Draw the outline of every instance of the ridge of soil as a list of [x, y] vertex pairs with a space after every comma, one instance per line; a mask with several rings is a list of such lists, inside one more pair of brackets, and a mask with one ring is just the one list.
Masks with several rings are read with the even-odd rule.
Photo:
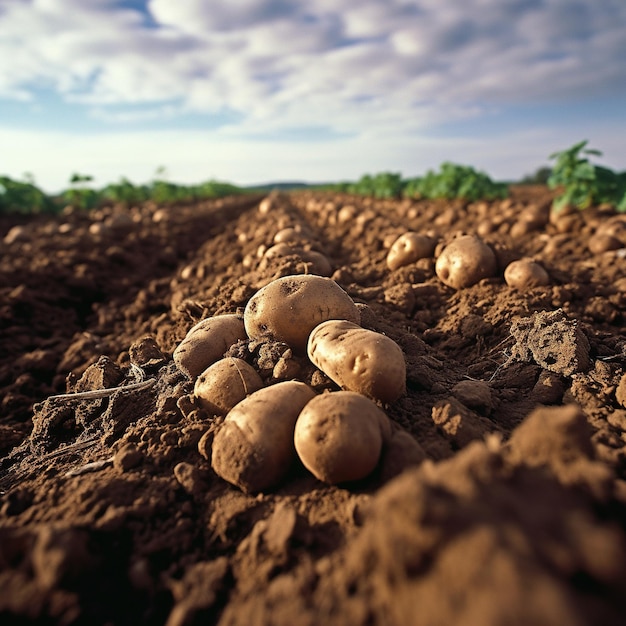
[[[607, 207], [551, 213], [552, 194], [543, 187], [516, 187], [507, 200], [489, 202], [384, 200], [306, 191], [272, 197], [271, 210], [260, 210], [261, 196], [244, 196], [180, 206], [108, 206], [89, 212], [66, 210], [61, 216], [0, 216], [0, 619], [4, 623], [96, 624], [343, 625], [549, 625], [624, 624], [626, 603], [626, 218]], [[347, 486], [326, 486], [297, 465], [277, 490], [248, 496], [215, 475], [199, 442], [216, 420], [192, 402], [193, 383], [175, 366], [171, 354], [190, 328], [204, 317], [241, 312], [252, 294], [276, 277], [309, 271], [297, 257], [261, 258], [278, 231], [291, 225], [312, 231], [316, 248], [331, 260], [333, 277], [362, 308], [362, 325], [392, 337], [403, 350], [407, 365], [407, 394], [384, 409], [390, 418], [420, 442], [426, 460], [416, 465], [390, 453], [369, 479]], [[385, 261], [393, 239], [408, 230], [432, 235], [440, 248], [459, 233], [479, 234], [497, 254], [499, 274], [457, 292], [438, 281], [433, 257], [390, 271]], [[508, 262], [524, 257], [534, 258], [549, 272], [550, 285], [520, 291], [507, 286], [502, 275]], [[60, 394], [116, 388], [123, 388], [105, 397], [53, 398]], [[261, 368], [266, 384], [272, 384], [272, 361]], [[261, 356], [250, 351], [246, 357], [259, 369]], [[337, 389], [327, 378], [319, 388]]]

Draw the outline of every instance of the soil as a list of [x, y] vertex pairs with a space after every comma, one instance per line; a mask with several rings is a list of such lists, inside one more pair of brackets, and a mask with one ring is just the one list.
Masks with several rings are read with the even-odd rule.
[[[306, 191], [271, 198], [247, 196], [179, 206], [102, 207], [90, 213], [66, 209], [61, 216], [0, 217], [0, 619], [1, 623], [222, 625], [543, 625], [624, 624], [626, 620], [626, 219], [607, 207], [552, 213], [550, 191], [520, 186], [507, 200], [490, 202], [377, 200]], [[221, 313], [240, 313], [256, 291], [278, 276], [316, 271], [319, 255], [261, 256], [279, 230], [290, 225], [312, 233], [315, 249], [330, 260], [332, 277], [360, 306], [363, 326], [390, 336], [402, 348], [407, 364], [407, 393], [383, 409], [421, 447], [421, 455], [404, 454], [402, 446], [385, 451], [377, 471], [358, 484], [324, 485], [297, 464], [278, 488], [250, 495], [223, 481], [210, 467], [210, 435], [220, 422], [193, 402], [193, 382], [173, 363], [173, 351], [195, 322]], [[497, 253], [498, 273], [462, 290], [448, 288], [436, 277], [434, 257], [390, 271], [386, 252], [397, 236], [409, 230], [435, 237], [438, 255], [447, 241], [461, 234], [478, 234]], [[283, 353], [262, 342], [243, 343], [230, 350], [257, 368], [267, 386], [289, 376], [304, 380], [321, 392], [338, 388], [297, 354], [287, 368]], [[508, 287], [502, 276], [508, 262], [531, 256], [547, 270], [551, 284], [522, 290]]]

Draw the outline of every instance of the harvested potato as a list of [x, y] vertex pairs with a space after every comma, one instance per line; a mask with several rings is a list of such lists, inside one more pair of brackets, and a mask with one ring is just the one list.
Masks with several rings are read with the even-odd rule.
[[620, 240], [609, 234], [598, 232], [589, 238], [587, 245], [589, 250], [594, 254], [599, 254], [624, 247]]
[[391, 429], [389, 420], [384, 412], [371, 400], [358, 393], [350, 391], [340, 391], [322, 394], [311, 399], [302, 410], [296, 422], [294, 436], [295, 448], [302, 463], [315, 477], [324, 482], [332, 484], [338, 484], [362, 479], [371, 474], [378, 464], [383, 446], [383, 438], [390, 435]]
[[355, 391], [373, 399], [392, 403], [406, 392], [406, 364], [402, 350], [392, 339], [377, 332], [362, 328], [358, 324], [345, 320], [329, 320], [317, 326], [310, 334], [307, 350], [310, 361], [332, 380], [345, 390]]
[[220, 477], [247, 492], [256, 492], [275, 487], [288, 473], [295, 459], [294, 434], [295, 423], [302, 409], [317, 394], [305, 383], [294, 381], [285, 381], [256, 391], [233, 407], [214, 436], [211, 457], [212, 468]]
[[196, 380], [194, 388], [194, 394], [199, 405], [211, 414], [226, 415], [233, 407], [247, 396], [263, 387], [263, 382], [256, 370], [244, 360], [232, 357], [228, 357], [217, 361], [202, 372]]
[[436, 261], [435, 270], [438, 277], [444, 284], [455, 289], [461, 289], [474, 285], [484, 278], [495, 276], [497, 269], [497, 263], [495, 255], [491, 247], [474, 235], [463, 235], [451, 241], [443, 250]]
[[407, 232], [397, 238], [390, 248], [386, 258], [387, 265], [390, 270], [394, 270], [412, 263], [422, 258], [427, 258], [433, 255], [435, 247], [435, 242], [429, 237], [413, 232]]
[[291, 227], [286, 227], [278, 231], [273, 238], [275, 244], [283, 243], [292, 244], [300, 244], [311, 237], [310, 233], [299, 225]]
[[231, 346], [238, 341], [246, 338], [246, 334], [243, 320], [236, 314], [225, 314], [202, 320], [190, 329], [186, 336], [174, 351], [173, 356], [174, 361], [179, 369], [190, 378], [194, 379], [198, 376], [210, 365], [221, 359]]
[[548, 285], [551, 282], [549, 276], [545, 269], [538, 263], [528, 258], [524, 258], [509, 263], [505, 269], [504, 274], [504, 278], [507, 285], [515, 289], [522, 291], [535, 287]]
[[273, 281], [258, 291], [249, 301], [244, 312], [245, 330], [250, 338], [268, 338], [286, 343], [295, 350], [305, 351], [310, 331], [322, 322], [331, 319], [344, 319], [360, 323], [360, 314], [356, 305], [347, 293], [332, 279], [314, 275], [291, 275]]

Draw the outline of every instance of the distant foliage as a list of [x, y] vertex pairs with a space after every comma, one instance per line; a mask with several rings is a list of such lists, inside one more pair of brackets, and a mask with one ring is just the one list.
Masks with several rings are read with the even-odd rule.
[[314, 189], [374, 197], [379, 198], [401, 198], [404, 187], [404, 182], [400, 173], [382, 172], [374, 175], [368, 174], [363, 175], [358, 181], [354, 182], [346, 181], [313, 186]]
[[366, 174], [354, 183], [343, 182], [324, 186], [324, 189], [379, 198], [399, 198], [403, 197], [418, 198], [444, 198], [448, 199], [463, 198], [468, 200], [491, 199], [507, 197], [509, 187], [505, 184], [493, 182], [486, 174], [477, 171], [472, 167], [458, 165], [446, 162], [442, 164], [439, 172], [430, 171], [423, 177], [419, 178], [403, 179], [399, 173], [383, 172], [374, 175]]
[[122, 177], [118, 183], [112, 183], [103, 188], [101, 192], [102, 196], [106, 199], [128, 207], [148, 200], [151, 196], [151, 190], [149, 186], [145, 185], [136, 186], [126, 178]]
[[90, 175], [75, 173], [69, 179], [70, 187], [57, 196], [49, 196], [35, 186], [32, 181], [20, 182], [5, 176], [0, 176], [0, 213], [21, 213], [26, 214], [59, 212], [65, 205], [70, 205], [78, 209], [89, 210], [110, 202], [121, 204], [128, 207], [150, 200], [160, 204], [168, 204], [213, 199], [244, 193], [252, 190], [243, 189], [233, 184], [212, 180], [196, 185], [180, 185], [158, 179], [147, 185], [135, 185], [126, 178], [121, 178], [119, 182], [110, 184], [101, 189], [94, 189], [88, 185], [94, 180]]
[[70, 178], [70, 188], [62, 193], [61, 197], [65, 203], [80, 209], [91, 209], [97, 206], [101, 198], [101, 193], [84, 185], [93, 180], [93, 176], [89, 175], [74, 173]]
[[149, 189], [150, 199], [158, 203], [164, 203], [185, 202], [224, 197], [228, 195], [232, 195], [242, 193], [242, 189], [229, 183], [212, 180], [196, 185], [188, 186], [175, 184], [164, 180], [155, 180]]
[[555, 159], [556, 163], [548, 180], [549, 186], [553, 189], [560, 189], [561, 192], [554, 201], [554, 206], [557, 210], [567, 205], [572, 205], [582, 210], [598, 204], [605, 203], [615, 206], [620, 212], [626, 212], [626, 172], [617, 173], [607, 168], [592, 164], [587, 156], [602, 156], [601, 151], [586, 148], [588, 141], [584, 140], [565, 150], [550, 155], [550, 159]]
[[55, 212], [58, 208], [52, 200], [31, 182], [23, 182], [17, 181], [5, 176], [0, 176], [0, 213], [20, 213], [25, 214], [38, 213], [50, 213]]
[[462, 198], [470, 201], [494, 199], [507, 197], [508, 189], [506, 184], [493, 182], [489, 176], [470, 167], [446, 162], [440, 166], [440, 172], [430, 170], [424, 177], [407, 180], [403, 195], [414, 198], [443, 198], [447, 199]]

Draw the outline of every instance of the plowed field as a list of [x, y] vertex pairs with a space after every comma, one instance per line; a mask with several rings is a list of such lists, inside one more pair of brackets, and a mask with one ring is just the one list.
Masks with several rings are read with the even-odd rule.
[[[514, 188], [508, 200], [489, 202], [378, 200], [305, 191], [271, 198], [243, 196], [188, 206], [105, 207], [92, 212], [66, 211], [58, 217], [0, 217], [0, 623], [325, 626], [492, 625], [609, 625], [626, 623], [626, 218], [607, 208], [551, 213], [551, 194], [542, 188]], [[192, 326], [204, 318], [242, 311], [254, 293], [277, 277], [322, 271], [303, 254], [264, 254], [284, 228], [293, 228], [330, 262], [330, 275], [361, 308], [361, 326], [389, 336], [401, 347], [406, 363], [406, 394], [381, 408], [420, 445], [410, 453], [384, 448], [378, 468], [363, 481], [336, 486], [318, 481], [297, 461], [278, 487], [248, 495], [212, 470], [207, 436], [221, 421], [193, 400], [194, 383], [175, 364], [172, 354]], [[462, 234], [477, 234], [494, 250], [498, 264], [497, 273], [461, 290], [446, 286], [435, 273], [435, 260], [448, 242]], [[291, 377], [307, 383], [319, 394], [339, 388], [300, 353], [272, 349], [269, 342], [241, 342], [230, 351], [257, 369], [266, 387]], [[437, 243], [435, 254], [390, 271], [385, 260], [391, 243], [408, 230], [431, 236]], [[547, 286], [512, 288], [502, 278], [509, 263], [527, 256], [539, 262], [550, 276]]]

